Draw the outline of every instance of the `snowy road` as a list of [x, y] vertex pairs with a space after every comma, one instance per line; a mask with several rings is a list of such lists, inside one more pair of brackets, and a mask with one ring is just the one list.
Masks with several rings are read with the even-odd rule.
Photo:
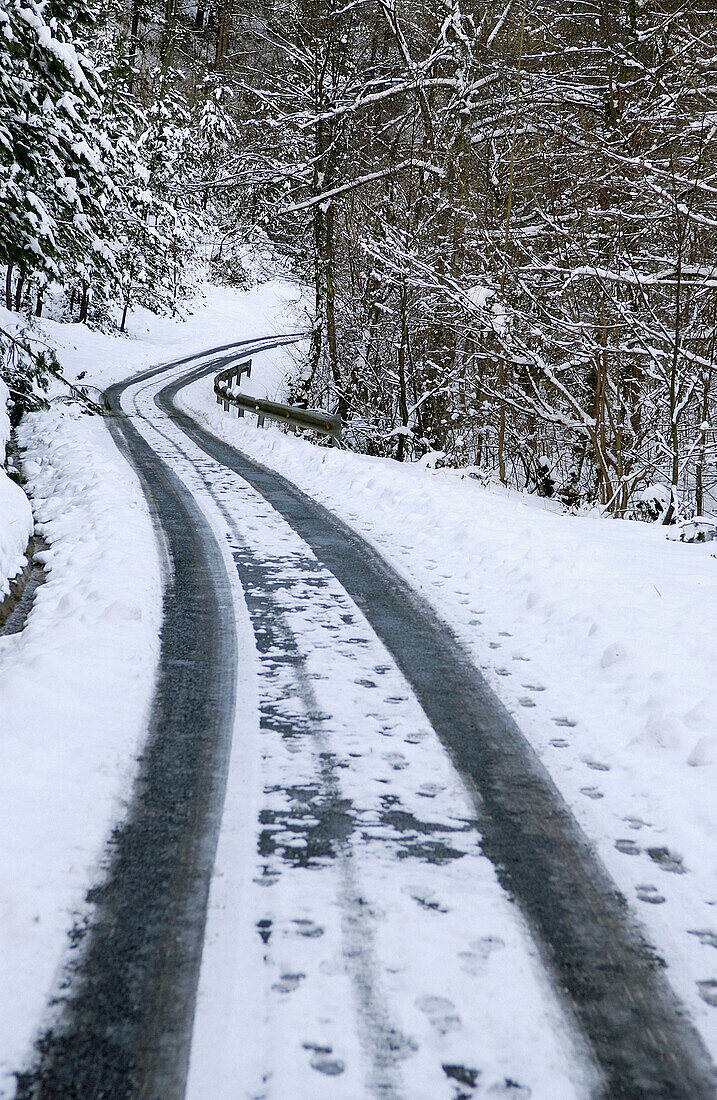
[[538, 760], [443, 623], [360, 537], [281, 478], [211, 436], [173, 404], [178, 389], [236, 357], [217, 348], [202, 359], [150, 372], [112, 390], [129, 419], [116, 421], [163, 532], [169, 574], [157, 700], [141, 781], [129, 820], [115, 838], [114, 859], [67, 1022], [46, 1046], [43, 1062], [23, 1096], [273, 1097], [279, 1100], [508, 1097], [708, 1097], [716, 1094], [710, 1061], [662, 977], [660, 967]]

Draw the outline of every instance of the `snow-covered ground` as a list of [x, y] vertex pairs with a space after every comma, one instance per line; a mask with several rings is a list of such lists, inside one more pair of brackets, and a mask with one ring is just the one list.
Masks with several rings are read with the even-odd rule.
[[587, 516], [565, 516], [551, 503], [459, 477], [455, 472], [426, 469], [314, 446], [275, 429], [257, 430], [253, 419], [237, 420], [214, 404], [210, 381], [203, 380], [179, 394], [179, 403], [218, 435], [283, 474], [363, 533], [426, 598], [457, 632], [537, 750], [617, 882], [668, 963], [671, 983], [688, 1005], [713, 1055], [717, 1056], [717, 874], [714, 858], [717, 806], [714, 795], [717, 748], [717, 562], [710, 546], [667, 542], [664, 528]]
[[[717, 763], [717, 562], [710, 546], [669, 543], [662, 528], [585, 516], [565, 516], [548, 503], [438, 471], [313, 446], [273, 428], [259, 432], [249, 416], [240, 422], [216, 407], [208, 379], [181, 395], [180, 401], [214, 432], [281, 472], [357, 528], [415, 585], [459, 634], [540, 755], [669, 966], [669, 977], [717, 1058], [717, 872], [712, 855], [717, 828], [714, 788]], [[40, 589], [24, 634], [0, 640], [0, 705], [3, 764], [0, 777], [0, 1096], [11, 1093], [9, 1073], [21, 1066], [59, 976], [70, 927], [83, 916], [85, 888], [97, 877], [105, 840], [129, 793], [151, 694], [161, 602], [160, 561], [140, 486], [112, 443], [104, 424], [55, 401], [50, 412], [31, 417], [20, 431], [36, 519], [51, 545], [48, 582]], [[89, 332], [84, 326], [43, 323], [38, 331], [56, 348], [69, 379], [86, 370], [85, 382], [102, 387], [148, 366], [241, 339], [304, 327], [300, 297], [289, 284], [272, 284], [241, 294], [221, 289], [186, 322], [135, 316], [127, 339]], [[251, 392], [277, 397], [292, 354], [284, 348], [255, 358]], [[249, 811], [230, 805], [220, 850], [225, 905], [235, 904], [237, 887], [227, 880], [237, 829]], [[13, 545], [21, 555], [30, 529], [28, 513]], [[479, 958], [478, 970], [500, 995], [502, 970], [489, 977]], [[304, 629], [300, 585], [291, 625]], [[509, 997], [499, 1003], [508, 1035], [511, 1013]], [[420, 764], [424, 745], [400, 749]], [[512, 952], [520, 949], [513, 931], [503, 937]], [[528, 959], [525, 988], [537, 989]], [[215, 952], [212, 964], [218, 977], [225, 971]], [[0, 310], [0, 323], [9, 328], [13, 317]], [[435, 919], [429, 895], [424, 921]], [[296, 941], [306, 954], [315, 940]], [[205, 1053], [214, 1049], [204, 1030]]]
[[[35, 521], [25, 493], [0, 469], [0, 600], [25, 561], [24, 552], [34, 525], [51, 546], [46, 555], [47, 581], [36, 590], [33, 608], [23, 632], [0, 639], [0, 1097], [14, 1094], [13, 1072], [21, 1068], [40, 1029], [48, 1023], [47, 1004], [58, 986], [67, 957], [68, 933], [87, 916], [85, 893], [101, 874], [100, 864], [112, 827], [122, 817], [135, 773], [153, 690], [162, 597], [160, 557], [151, 520], [138, 479], [114, 445], [105, 422], [68, 405], [64, 387], [52, 385], [50, 410], [26, 418], [18, 433]], [[133, 316], [128, 338], [92, 332], [84, 326], [41, 321], [34, 335], [56, 349], [64, 372], [71, 381], [85, 371], [84, 384], [102, 387], [152, 364], [248, 336], [290, 328], [285, 310], [300, 297], [290, 285], [276, 282], [245, 294], [219, 290], [183, 324], [143, 313]], [[0, 459], [10, 434], [0, 392]], [[0, 308], [0, 325], [13, 332], [18, 318]]]

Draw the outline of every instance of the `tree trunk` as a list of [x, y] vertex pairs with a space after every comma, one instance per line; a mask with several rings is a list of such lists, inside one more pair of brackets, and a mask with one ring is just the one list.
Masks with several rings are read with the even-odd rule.
[[[129, 57], [131, 68], [135, 69], [138, 64], [139, 58], [139, 38], [140, 6], [141, 0], [132, 0], [131, 18], [129, 42], [130, 42], [130, 57]], [[133, 83], [133, 73], [130, 76], [130, 91]]]
[[16, 286], [15, 299], [15, 311], [19, 312], [22, 306], [23, 293], [25, 284], [25, 273], [21, 269]]
[[13, 264], [9, 262], [6, 269], [5, 292], [6, 308], [11, 311], [13, 306], [12, 285], [12, 277], [14, 266]]
[[217, 71], [221, 69], [229, 51], [232, 26], [233, 6], [233, 0], [222, 0], [218, 18], [218, 28], [214, 67]]
[[126, 323], [130, 301], [130, 291], [128, 291], [125, 298], [122, 316], [121, 321], [120, 331], [125, 332]]

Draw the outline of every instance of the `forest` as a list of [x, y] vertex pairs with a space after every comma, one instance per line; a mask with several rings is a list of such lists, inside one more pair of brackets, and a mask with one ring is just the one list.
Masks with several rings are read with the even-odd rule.
[[[26, 313], [29, 333], [49, 301], [69, 320], [122, 327], [132, 306], [178, 312], [207, 268], [213, 280], [243, 284], [267, 271], [280, 272], [309, 288], [312, 306], [306, 350], [292, 385], [291, 401], [341, 414], [347, 446], [369, 454], [464, 468], [472, 476], [555, 498], [567, 506], [595, 504], [615, 515], [672, 519], [714, 510], [717, 478], [715, 343], [717, 327], [717, 14], [707, 0], [217, 0], [188, 4], [178, 0], [4, 0], [0, 9], [0, 252], [6, 308]], [[4, 336], [5, 371], [17, 414], [36, 403], [51, 363]]]

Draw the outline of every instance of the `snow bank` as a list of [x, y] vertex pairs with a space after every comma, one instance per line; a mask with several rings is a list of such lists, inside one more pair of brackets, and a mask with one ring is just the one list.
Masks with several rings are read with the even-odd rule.
[[430, 469], [313, 446], [273, 428], [258, 432], [253, 418], [237, 420], [216, 406], [208, 379], [179, 394], [179, 402], [218, 435], [283, 474], [363, 533], [456, 631], [537, 750], [614, 877], [671, 966], [670, 976], [717, 1056], [717, 1011], [701, 992], [717, 977], [717, 911], [717, 868], [712, 855], [717, 834], [717, 802], [714, 797], [717, 757], [717, 570], [713, 544], [687, 546], [666, 541], [664, 527], [560, 513], [552, 503], [495, 487], [486, 488], [454, 471]]
[[[66, 958], [69, 930], [86, 915], [85, 891], [100, 877], [100, 861], [110, 830], [121, 814], [132, 783], [152, 695], [161, 611], [162, 586], [156, 540], [138, 481], [116, 449], [102, 419], [84, 417], [62, 405], [32, 416], [20, 426], [19, 441], [25, 450], [24, 470], [34, 500], [38, 529], [51, 545], [45, 556], [48, 580], [36, 590], [34, 605], [23, 633], [0, 638], [0, 678], [2, 763], [0, 785], [0, 1097], [15, 1094], [11, 1073], [22, 1067], [38, 1028], [46, 1023], [46, 1005], [57, 988], [60, 966]], [[25, 526], [18, 541], [27, 541]]]
[[[104, 388], [149, 366], [203, 352], [211, 347], [245, 339], [309, 328], [304, 292], [293, 283], [277, 279], [243, 292], [227, 287], [208, 288], [209, 300], [198, 297], [189, 316], [184, 321], [155, 315], [146, 310], [136, 310], [129, 315], [126, 335], [102, 333], [79, 323], [61, 323], [46, 319], [33, 322], [33, 334], [44, 344], [56, 350], [63, 372], [71, 382], [82, 374], [81, 384]], [[18, 316], [0, 306], [0, 326], [14, 332], [18, 326]]]
[[20, 572], [26, 562], [25, 551], [33, 528], [32, 511], [28, 500], [21, 488], [9, 478], [2, 467], [5, 461], [6, 447], [10, 437], [10, 423], [7, 411], [9, 392], [5, 383], [0, 378], [0, 602], [9, 593], [11, 580]]

